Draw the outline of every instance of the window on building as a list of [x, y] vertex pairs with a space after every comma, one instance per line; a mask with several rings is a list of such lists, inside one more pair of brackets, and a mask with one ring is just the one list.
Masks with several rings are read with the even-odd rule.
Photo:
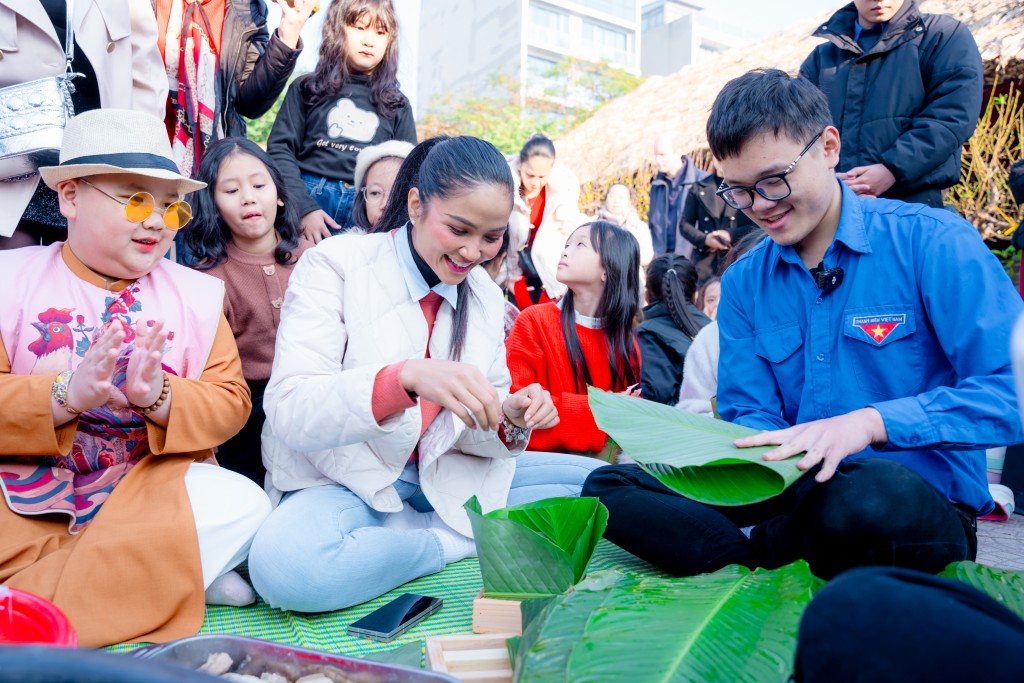
[[532, 98], [545, 98], [549, 96], [549, 91], [556, 92], [565, 85], [564, 80], [552, 75], [552, 71], [557, 64], [554, 60], [541, 57], [532, 54], [527, 56], [527, 95]]
[[637, 4], [639, 0], [575, 0], [581, 4], [592, 9], [625, 19], [632, 20], [636, 17]]
[[646, 31], [652, 28], [660, 26], [665, 23], [665, 17], [664, 6], [659, 4], [648, 9], [643, 12], [641, 21], [642, 23], [642, 31]]
[[530, 22], [532, 30], [538, 32], [551, 36], [556, 36], [568, 34], [569, 29], [569, 15], [539, 4], [532, 4], [530, 8]]
[[628, 52], [630, 36], [628, 32], [605, 25], [584, 20], [582, 30], [582, 37], [584, 42], [598, 48], [609, 58], [621, 60], [620, 55]]

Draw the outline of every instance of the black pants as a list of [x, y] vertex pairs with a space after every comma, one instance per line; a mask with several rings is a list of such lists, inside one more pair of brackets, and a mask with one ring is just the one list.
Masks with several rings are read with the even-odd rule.
[[827, 585], [811, 602], [800, 624], [794, 679], [799, 683], [903, 683], [911, 681], [950, 682], [983, 681], [1018, 681], [1024, 678], [1024, 622], [1004, 606], [966, 584], [908, 570], [888, 568], [869, 568], [848, 572]]
[[[818, 468], [813, 469], [777, 497], [755, 504], [731, 507], [705, 505], [680, 496], [634, 465], [609, 466], [595, 470], [584, 484], [582, 495], [597, 497], [610, 511], [605, 537], [635, 555], [677, 576], [689, 576], [714, 571], [733, 563], [751, 567], [777, 568], [803, 557], [817, 576], [828, 579], [851, 567], [878, 565], [907, 567], [937, 573], [950, 562], [975, 558], [977, 546], [974, 513], [951, 504], [919, 475], [903, 465], [887, 459], [859, 459], [843, 463], [829, 481], [820, 485], [812, 478]], [[753, 525], [749, 539], [740, 529]]]
[[252, 409], [248, 419], [241, 431], [218, 448], [216, 456], [221, 466], [244, 475], [263, 487], [266, 473], [262, 460], [261, 447], [261, 433], [266, 417], [263, 407], [263, 398], [268, 380], [247, 380], [251, 395]]

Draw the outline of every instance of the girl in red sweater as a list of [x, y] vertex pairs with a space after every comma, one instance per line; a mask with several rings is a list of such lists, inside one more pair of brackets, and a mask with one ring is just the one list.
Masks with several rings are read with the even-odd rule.
[[266, 472], [261, 457], [261, 433], [264, 421], [263, 394], [270, 376], [280, 312], [289, 276], [301, 253], [312, 244], [300, 236], [300, 217], [295, 205], [290, 199], [281, 174], [267, 153], [246, 138], [227, 138], [210, 145], [203, 157], [196, 177], [208, 185], [189, 196], [196, 215], [185, 234], [186, 250], [190, 257], [189, 265], [225, 281], [225, 313], [237, 343], [243, 371], [252, 396], [252, 412], [241, 432], [218, 448], [217, 457], [222, 466], [245, 475], [263, 487]]
[[561, 255], [557, 269], [557, 279], [569, 289], [559, 302], [532, 306], [524, 310], [516, 321], [507, 343], [507, 362], [512, 376], [513, 390], [537, 382], [550, 392], [561, 419], [558, 425], [549, 429], [535, 430], [528, 448], [532, 450], [597, 454], [605, 448], [608, 436], [598, 429], [588, 404], [587, 387], [593, 386], [610, 391], [633, 391], [640, 380], [640, 360], [635, 330], [640, 298], [639, 276], [640, 260], [638, 241], [627, 231], [604, 221], [596, 221], [582, 226], [572, 233]]

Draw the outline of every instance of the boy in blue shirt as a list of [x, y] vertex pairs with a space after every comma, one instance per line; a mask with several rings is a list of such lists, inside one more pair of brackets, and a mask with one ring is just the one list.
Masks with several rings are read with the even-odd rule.
[[894, 201], [859, 197], [835, 177], [841, 143], [823, 94], [807, 80], [776, 70], [758, 70], [729, 82], [716, 99], [707, 127], [710, 146], [725, 178], [718, 194], [757, 223], [770, 237], [734, 263], [724, 275], [718, 318], [721, 346], [717, 403], [723, 419], [767, 431], [735, 442], [737, 446], [776, 445], [764, 458], [776, 461], [802, 453], [797, 466], [809, 473], [774, 499], [746, 506], [716, 508], [681, 497], [633, 465], [596, 469], [582, 495], [597, 495], [611, 512], [606, 537], [637, 555], [680, 576], [712, 571], [731, 563], [772, 568], [803, 558], [824, 579], [856, 565], [887, 565], [937, 571], [950, 562], [976, 557], [976, 516], [993, 508], [986, 484], [984, 448], [1023, 440], [1009, 355], [1010, 330], [1024, 307], [1005, 272], [971, 225], [950, 211]]

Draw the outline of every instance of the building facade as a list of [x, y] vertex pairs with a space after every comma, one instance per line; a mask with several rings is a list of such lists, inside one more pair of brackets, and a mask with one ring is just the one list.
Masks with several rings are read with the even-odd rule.
[[559, 83], [549, 73], [559, 61], [567, 57], [593, 62], [606, 62], [611, 66], [639, 75], [641, 70], [640, 0], [430, 0], [422, 3], [419, 30], [417, 115], [421, 116], [444, 98], [486, 94], [493, 87], [493, 80], [500, 76], [513, 79], [517, 86], [521, 105], [533, 98], [570, 99], [573, 93], [559, 92]]
[[703, 3], [681, 0], [650, 0], [643, 5], [641, 21], [642, 40], [641, 71], [644, 76], [673, 74], [688, 65], [709, 62], [723, 51], [749, 43], [751, 36], [733, 27], [721, 25], [702, 16]]

